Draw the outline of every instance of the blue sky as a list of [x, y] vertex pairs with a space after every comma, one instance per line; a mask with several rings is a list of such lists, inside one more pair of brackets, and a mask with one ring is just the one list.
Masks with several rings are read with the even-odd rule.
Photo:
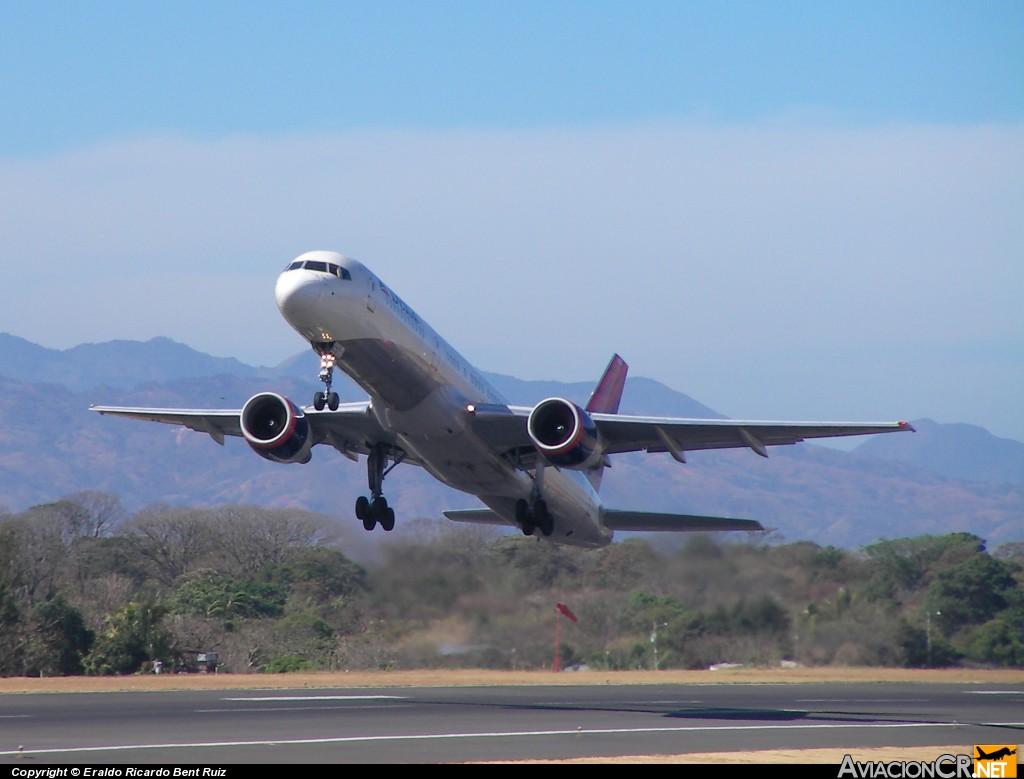
[[749, 121], [800, 110], [849, 124], [906, 121], [961, 123], [1018, 120], [1024, 109], [1024, 10], [1018, 2], [836, 3], [806, 2], [466, 2], [254, 3], [242, 2], [6, 3], [0, 11], [5, 43], [0, 49], [0, 100], [10, 109], [1, 141], [5, 153], [21, 156], [95, 142], [171, 132], [212, 139], [231, 133], [325, 132], [364, 127], [444, 128], [455, 127], [501, 128], [702, 118], [726, 122]]
[[594, 378], [616, 348], [639, 374], [656, 378], [732, 416], [840, 419], [922, 417], [979, 424], [1023, 441], [1024, 313], [1024, 3], [786, 3], [679, 2], [65, 3], [0, 4], [0, 212], [6, 216], [0, 243], [7, 281], [0, 293], [0, 329], [58, 349], [84, 342], [166, 335], [211, 353], [271, 365], [303, 349], [272, 306], [273, 279], [289, 258], [309, 248], [335, 248], [364, 260], [460, 350], [485, 369], [534, 378]]

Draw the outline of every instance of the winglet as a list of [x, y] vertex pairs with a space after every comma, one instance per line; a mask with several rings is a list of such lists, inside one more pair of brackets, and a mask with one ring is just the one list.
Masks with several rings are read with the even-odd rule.
[[586, 407], [586, 412], [605, 413], [617, 413], [621, 399], [628, 368], [627, 364], [618, 354], [614, 354], [603, 375], [592, 394]]

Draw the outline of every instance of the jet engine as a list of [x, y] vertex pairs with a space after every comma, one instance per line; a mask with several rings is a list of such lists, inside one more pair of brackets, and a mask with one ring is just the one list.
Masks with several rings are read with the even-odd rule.
[[604, 446], [596, 426], [588, 413], [567, 399], [551, 398], [537, 404], [528, 417], [528, 433], [536, 449], [553, 465], [574, 470], [585, 470], [596, 467], [602, 462]]
[[309, 424], [301, 409], [282, 395], [270, 391], [252, 396], [245, 404], [241, 412], [240, 423], [242, 435], [251, 448], [263, 458], [280, 463], [307, 463], [311, 458], [312, 441], [309, 432]]

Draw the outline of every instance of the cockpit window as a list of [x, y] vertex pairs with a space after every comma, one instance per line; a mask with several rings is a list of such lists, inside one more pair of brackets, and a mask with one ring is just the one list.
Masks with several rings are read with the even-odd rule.
[[303, 269], [315, 271], [324, 273], [328, 273], [344, 280], [351, 280], [351, 274], [347, 269], [338, 265], [321, 261], [303, 261], [294, 261], [286, 267], [286, 271], [290, 270]]

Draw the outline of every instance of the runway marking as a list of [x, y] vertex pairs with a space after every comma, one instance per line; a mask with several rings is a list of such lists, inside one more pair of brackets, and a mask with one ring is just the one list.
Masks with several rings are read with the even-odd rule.
[[991, 691], [977, 690], [962, 691], [966, 694], [987, 695], [1017, 695], [1024, 694], [1024, 690], [995, 690]]
[[[248, 707], [240, 708], [197, 709], [195, 713], [238, 713], [261, 714], [272, 714], [289, 711], [318, 711], [341, 710], [349, 711], [358, 709], [359, 710], [379, 709], [386, 708], [390, 710], [401, 708], [402, 704], [387, 704], [377, 705], [335, 706], [317, 706], [257, 708]], [[408, 707], [413, 704], [403, 704]]]
[[797, 699], [796, 702], [807, 703], [834, 703], [853, 702], [876, 703], [915, 703], [926, 702], [930, 699], [902, 699], [894, 698], [872, 699], [834, 698], [830, 699]]
[[[803, 725], [698, 726], [631, 728], [612, 728], [460, 733], [332, 737], [297, 739], [234, 741], [121, 745], [40, 749], [25, 749], [20, 755], [165, 749], [188, 749], [206, 747], [230, 747], [333, 744], [383, 742], [556, 736], [607, 735], [618, 734], [735, 731], [830, 730], [871, 729], [962, 728], [965, 724], [953, 722], [933, 723], [866, 723]], [[973, 723], [979, 727], [1021, 727], [1024, 722], [1005, 722], [1001, 723]], [[19, 755], [19, 750], [0, 751], [0, 756]]]
[[281, 701], [285, 702], [306, 701], [345, 701], [368, 700], [407, 700], [409, 696], [377, 695], [325, 695], [319, 696], [311, 695], [309, 696], [276, 696], [254, 697], [226, 697], [221, 700], [239, 702], [274, 702]]

